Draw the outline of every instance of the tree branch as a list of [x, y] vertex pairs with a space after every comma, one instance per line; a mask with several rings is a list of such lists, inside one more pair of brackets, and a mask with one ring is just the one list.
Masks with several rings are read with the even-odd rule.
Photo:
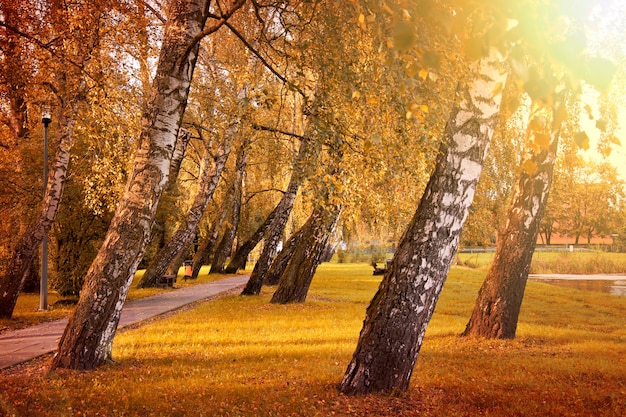
[[64, 56], [60, 55], [51, 47], [59, 38], [55, 38], [50, 41], [46, 43], [43, 42], [37, 38], [27, 33], [23, 32], [17, 28], [10, 25], [3, 21], [0, 21], [0, 27], [3, 27], [30, 41], [41, 48], [47, 51], [52, 55], [57, 58], [62, 62], [67, 62], [69, 63], [78, 69], [88, 77], [94, 81], [97, 85], [101, 85], [101, 83], [85, 70], [83, 66]]
[[307, 137], [290, 132], [267, 126], [261, 125], [255, 123], [251, 123], [251, 127], [255, 129], [256, 130], [267, 131], [293, 137], [303, 141], [308, 140], [310, 139]]
[[207, 27], [193, 38], [179, 61], [179, 62], [183, 62], [186, 57], [190, 54], [194, 47], [196, 47], [203, 38], [214, 33], [221, 28], [234, 13], [244, 5], [247, 0], [233, 0], [233, 4], [225, 12], [218, 16], [210, 14], [209, 17], [218, 20]]
[[307, 97], [303, 91], [296, 85], [288, 80], [274, 68], [271, 65], [243, 36], [240, 32], [235, 29], [230, 23], [224, 21], [224, 26], [226, 26], [234, 35], [238, 37], [243, 44], [261, 61], [264, 66], [285, 84], [296, 91], [307, 101]]

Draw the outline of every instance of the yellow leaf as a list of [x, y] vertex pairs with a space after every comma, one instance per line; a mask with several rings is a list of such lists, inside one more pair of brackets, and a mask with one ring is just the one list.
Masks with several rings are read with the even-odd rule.
[[393, 15], [394, 13], [392, 9], [385, 3], [383, 3], [383, 10], [385, 10], [388, 14]]
[[352, 99], [359, 99], [360, 97], [360, 93], [358, 91], [354, 91], [352, 95]]
[[534, 141], [537, 146], [546, 150], [548, 150], [550, 145], [550, 139], [549, 135], [536, 132], [534, 136], [535, 140]]
[[600, 131], [605, 132], [607, 127], [607, 122], [604, 120], [597, 120], [596, 123], [596, 129], [597, 127]]
[[369, 96], [367, 99], [367, 103], [371, 105], [375, 105], [378, 104], [379, 101], [377, 97], [373, 96]]
[[367, 28], [365, 22], [365, 16], [362, 12], [358, 17], [358, 24], [361, 29], [366, 30]]
[[621, 146], [621, 141], [616, 136], [612, 135], [610, 137], [610, 141], [615, 144], [619, 146]]
[[589, 138], [585, 132], [584, 131], [576, 134], [574, 138], [576, 143], [579, 148], [586, 150], [588, 150], [590, 146], [589, 142]]
[[529, 175], [533, 174], [534, 173], [536, 169], [536, 165], [532, 160], [528, 159], [526, 160], [525, 160], [521, 167], [523, 171]]
[[503, 84], [502, 82], [498, 82], [494, 87], [492, 94], [492, 97], [498, 96], [498, 95], [502, 94], [503, 88]]
[[407, 111], [405, 116], [407, 120], [411, 119], [412, 115], [412, 112], [411, 111]]
[[419, 72], [419, 77], [426, 81], [427, 78], [429, 73], [427, 69], [421, 69]]
[[584, 109], [588, 115], [589, 118], [593, 120], [594, 118], [592, 112], [591, 106], [588, 104], [587, 103], [584, 107]]
[[429, 113], [429, 107], [427, 105], [423, 104], [419, 106], [420, 110], [425, 113]]

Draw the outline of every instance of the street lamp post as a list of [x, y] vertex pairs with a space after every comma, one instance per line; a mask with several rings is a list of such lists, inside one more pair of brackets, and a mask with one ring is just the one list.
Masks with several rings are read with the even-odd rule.
[[[44, 230], [44, 235], [42, 241], [41, 277], [40, 288], [40, 303], [39, 310], [48, 310], [48, 243], [47, 234]], [[49, 106], [44, 105], [42, 111], [42, 122], [44, 126], [44, 137], [43, 160], [43, 191], [44, 201], [46, 192], [48, 175], [48, 127], [52, 120]]]

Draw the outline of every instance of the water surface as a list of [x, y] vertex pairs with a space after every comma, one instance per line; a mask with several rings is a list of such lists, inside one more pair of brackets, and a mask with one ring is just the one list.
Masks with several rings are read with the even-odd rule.
[[588, 291], [601, 292], [619, 296], [626, 296], [626, 275], [584, 275], [562, 274], [531, 274], [528, 278], [534, 281], [541, 282], [562, 287]]

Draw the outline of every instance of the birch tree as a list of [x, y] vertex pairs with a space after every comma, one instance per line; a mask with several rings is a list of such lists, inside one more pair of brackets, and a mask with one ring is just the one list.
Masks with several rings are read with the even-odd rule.
[[136, 269], [148, 240], [158, 201], [167, 182], [172, 154], [186, 105], [200, 42], [203, 37], [216, 31], [235, 12], [244, 5], [245, 0], [228, 2], [226, 9], [217, 10], [217, 17], [205, 26], [211, 10], [209, 0], [173, 0], [169, 7], [156, 74], [143, 111], [143, 123], [132, 170], [102, 247], [88, 271], [78, 304], [60, 340], [58, 352], [52, 362], [51, 368], [93, 369], [111, 360], [112, 343], [125, 299]]
[[458, 245], [460, 232], [469, 210], [491, 137], [498, 119], [502, 88], [508, 77], [502, 66], [505, 57], [492, 46], [488, 56], [474, 62], [471, 76], [459, 83], [457, 90], [458, 101], [448, 120], [434, 170], [413, 219], [402, 237], [392, 261], [375, 296], [369, 305], [356, 349], [339, 387], [340, 391], [347, 394], [364, 394], [372, 392], [401, 392], [407, 389], [425, 332], [444, 284]]
[[[95, 5], [74, 4], [70, 5], [51, 4], [49, 8], [41, 11], [51, 32], [66, 40], [60, 46], [48, 47], [46, 43], [39, 38], [41, 34], [30, 35], [21, 31], [16, 21], [15, 26], [5, 21], [5, 28], [17, 35], [28, 38], [36, 48], [47, 48], [42, 54], [52, 53], [56, 59], [55, 71], [40, 75], [51, 90], [49, 94], [51, 102], [58, 103], [58, 110], [54, 115], [58, 120], [58, 131], [59, 141], [53, 162], [45, 186], [44, 200], [34, 221], [19, 239], [11, 254], [10, 262], [0, 280], [0, 317], [11, 317], [19, 294], [24, 284], [25, 276], [45, 236], [50, 230], [59, 210], [70, 157], [70, 153], [74, 140], [74, 127], [81, 107], [86, 103], [87, 77], [87, 65], [99, 41], [98, 29], [105, 14], [105, 8]], [[76, 23], [81, 19], [87, 19], [90, 23], [83, 26]], [[10, 101], [16, 106], [21, 107], [20, 100]], [[5, 17], [11, 17], [10, 12]]]
[[234, 136], [238, 129], [238, 122], [227, 128], [215, 154], [211, 148], [211, 143], [204, 143], [204, 154], [201, 166], [200, 176], [197, 190], [191, 206], [181, 224], [172, 236], [154, 258], [154, 260], [149, 266], [137, 286], [141, 288], [157, 286], [159, 280], [181, 252], [189, 246], [195, 236], [198, 225], [212, 197], [227, 161]]

